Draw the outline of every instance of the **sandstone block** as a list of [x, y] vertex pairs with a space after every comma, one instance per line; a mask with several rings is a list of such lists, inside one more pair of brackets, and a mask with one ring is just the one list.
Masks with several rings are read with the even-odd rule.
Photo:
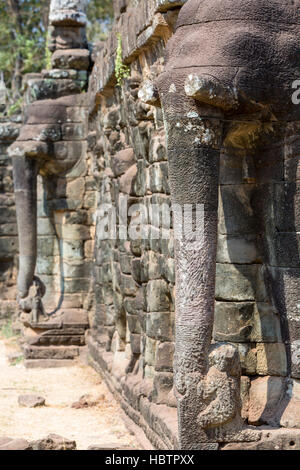
[[285, 376], [287, 372], [287, 361], [285, 345], [282, 343], [268, 343], [264, 344], [257, 344], [256, 350], [257, 352], [257, 373], [260, 375], [274, 375]]
[[149, 337], [154, 338], [161, 341], [168, 341], [172, 340], [172, 334], [173, 330], [172, 326], [173, 320], [169, 312], [155, 312], [151, 313], [147, 313], [146, 326], [146, 332]]
[[48, 368], [67, 367], [71, 367], [77, 364], [76, 363], [73, 359], [28, 359], [24, 361], [24, 365], [26, 369], [41, 368], [43, 369]]
[[141, 351], [140, 348], [141, 335], [139, 334], [130, 334], [130, 340], [131, 350], [133, 354], [140, 354]]
[[163, 280], [152, 280], [148, 282], [146, 291], [147, 311], [150, 312], [164, 312], [169, 310], [171, 303], [170, 298], [170, 294], [169, 289], [167, 283]]
[[90, 62], [89, 53], [87, 49], [64, 49], [60, 50], [56, 50], [52, 56], [52, 68], [64, 69], [87, 70], [89, 67]]
[[132, 194], [132, 189], [137, 173], [137, 168], [136, 164], [134, 164], [120, 177], [119, 184], [120, 191], [126, 194]]
[[134, 153], [134, 149], [132, 148], [127, 148], [125, 149], [120, 151], [115, 155], [111, 157], [111, 164], [112, 170], [115, 176], [120, 176], [123, 174], [134, 164], [135, 160]]
[[223, 264], [217, 263], [216, 270], [216, 299], [219, 300], [247, 301], [254, 300], [261, 302], [267, 301], [267, 296], [264, 282], [263, 269], [261, 265], [239, 265]]
[[63, 450], [76, 450], [76, 442], [68, 439], [66, 439], [58, 435], [54, 434], [49, 434], [45, 439], [41, 439], [33, 442], [31, 444], [33, 450], [50, 450], [54, 451]]
[[163, 371], [172, 372], [173, 370], [173, 363], [174, 347], [174, 343], [172, 342], [160, 342], [162, 343], [157, 343], [156, 357], [156, 361], [155, 370], [158, 371]]
[[1, 438], [0, 438], [0, 450], [18, 451], [23, 450], [32, 450], [32, 448], [29, 442], [24, 439]]
[[155, 374], [153, 386], [154, 390], [152, 394], [153, 400], [156, 404], [166, 404], [168, 403], [170, 391], [172, 390], [173, 384], [173, 374], [168, 372], [159, 372]]
[[33, 141], [31, 140], [40, 141], [46, 141], [55, 142], [61, 140], [61, 126], [56, 124], [48, 125], [37, 124], [33, 125], [28, 124], [23, 126], [22, 126], [20, 134], [18, 138], [18, 142], [23, 141]]
[[155, 366], [156, 354], [156, 341], [146, 336], [144, 350], [144, 355], [145, 363], [149, 366]]
[[276, 419], [276, 412], [280, 411], [279, 407], [284, 397], [285, 389], [285, 379], [282, 377], [273, 377], [267, 376], [252, 380], [251, 383], [249, 401], [249, 409], [248, 420], [250, 424], [260, 425], [263, 424], [278, 425], [278, 415]]
[[255, 211], [254, 212], [253, 195], [256, 189], [255, 185], [229, 185], [220, 187], [219, 218], [219, 234], [237, 235], [246, 234], [254, 234], [258, 232], [259, 226], [259, 220]]
[[18, 398], [18, 404], [23, 407], [27, 407], [32, 408], [40, 407], [45, 405], [45, 398], [42, 397], [37, 395], [20, 395]]
[[79, 123], [69, 123], [65, 124], [62, 124], [62, 139], [65, 141], [80, 141], [86, 139], [87, 133], [87, 129], [85, 124]]
[[291, 369], [292, 369], [291, 373], [292, 377], [296, 378], [300, 378], [300, 340], [296, 340], [291, 343]]
[[288, 386], [286, 394], [287, 394], [287, 403], [284, 409], [280, 418], [280, 425], [287, 428], [295, 428], [300, 429], [300, 380], [288, 380]]
[[33, 346], [25, 345], [24, 350], [25, 358], [28, 359], [56, 359], [60, 360], [71, 359], [78, 357], [79, 353], [78, 347], [72, 346], [59, 346], [45, 347]]
[[261, 258], [258, 248], [257, 243], [257, 239], [256, 235], [246, 235], [242, 236], [236, 235], [225, 235], [219, 234], [218, 239], [217, 262], [220, 263], [236, 263], [243, 264], [258, 263]]
[[229, 341], [245, 343], [246, 342], [277, 342], [281, 341], [281, 335], [280, 320], [278, 315], [270, 305], [266, 303], [240, 302], [216, 302], [215, 306], [214, 339], [218, 341]]

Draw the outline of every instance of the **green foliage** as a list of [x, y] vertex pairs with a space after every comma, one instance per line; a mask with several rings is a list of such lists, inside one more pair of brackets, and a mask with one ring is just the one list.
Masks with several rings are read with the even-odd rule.
[[120, 34], [117, 35], [118, 43], [116, 54], [115, 69], [115, 73], [117, 81], [117, 86], [121, 86], [124, 79], [129, 77], [130, 75], [130, 68], [126, 65], [123, 63], [122, 46], [122, 38]]
[[45, 68], [48, 70], [50, 70], [52, 66], [51, 59], [52, 55], [50, 50], [49, 49], [50, 35], [48, 31], [46, 38], [45, 53]]
[[22, 75], [29, 72], [38, 72], [45, 66], [44, 55], [46, 40], [47, 22], [50, 0], [0, 0], [0, 70], [4, 71], [5, 81], [9, 90], [10, 88], [15, 99], [20, 93]]
[[11, 365], [14, 366], [15, 366], [23, 362], [24, 358], [24, 357], [21, 353], [20, 356], [17, 357], [11, 361]]
[[88, 0], [87, 9], [87, 16], [88, 20], [87, 31], [87, 37], [90, 42], [97, 42], [105, 39], [110, 28], [112, 22], [113, 14], [113, 4], [112, 0]]
[[[19, 100], [22, 94], [22, 78], [24, 74], [39, 72], [44, 68], [51, 69], [51, 53], [47, 47], [48, 41], [48, 21], [50, 0], [0, 0], [0, 71], [4, 71], [4, 77], [8, 92], [8, 106], [12, 114], [20, 109]], [[113, 12], [113, 4], [112, 0], [88, 0], [87, 9], [88, 22], [87, 29], [88, 40], [92, 42], [102, 40], [106, 37], [112, 22]]]
[[12, 321], [10, 320], [3, 324], [3, 325], [0, 331], [0, 337], [8, 339], [15, 337], [16, 335], [13, 330], [12, 327]]
[[22, 107], [23, 97], [21, 97], [15, 101], [12, 105], [8, 107], [7, 112], [7, 116], [12, 116], [20, 111]]

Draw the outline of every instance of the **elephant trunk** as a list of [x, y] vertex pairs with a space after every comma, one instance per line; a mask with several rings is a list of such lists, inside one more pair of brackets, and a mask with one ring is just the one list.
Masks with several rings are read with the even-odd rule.
[[[174, 217], [175, 258], [176, 272], [176, 319], [174, 371], [174, 387], [178, 402], [179, 424], [179, 447], [185, 449], [197, 449], [197, 444], [206, 440], [197, 422], [197, 416], [206, 406], [198, 395], [197, 386], [206, 374], [208, 369], [208, 357], [211, 345], [214, 315], [218, 209], [219, 160], [223, 133], [223, 114], [221, 109], [197, 102], [187, 96], [184, 87], [184, 78], [177, 72], [166, 80], [163, 73], [159, 80], [160, 93], [166, 132], [169, 169], [169, 179]], [[192, 435], [193, 439], [184, 439]]]
[[19, 261], [18, 290], [19, 298], [23, 299], [27, 297], [33, 281], [36, 264], [37, 252], [37, 182], [38, 164], [36, 160], [21, 156], [13, 156], [13, 171], [15, 198], [19, 241]]

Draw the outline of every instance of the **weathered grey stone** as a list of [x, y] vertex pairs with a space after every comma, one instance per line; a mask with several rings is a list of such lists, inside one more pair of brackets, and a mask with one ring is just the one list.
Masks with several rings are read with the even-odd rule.
[[78, 141], [86, 139], [87, 134], [87, 130], [86, 125], [80, 122], [78, 123], [72, 123], [62, 124], [62, 139], [65, 141]]
[[49, 360], [55, 359], [62, 360], [69, 359], [73, 359], [79, 355], [78, 347], [72, 346], [51, 346], [53, 347], [32, 346], [26, 345], [24, 348], [24, 354], [26, 359], [51, 359]]
[[266, 303], [240, 302], [216, 302], [215, 307], [214, 339], [218, 341], [229, 341], [245, 343], [246, 342], [277, 342], [281, 340], [281, 332], [279, 316], [270, 305]]
[[121, 276], [121, 280], [122, 292], [127, 296], [135, 296], [136, 292], [137, 292], [138, 286], [132, 277], [128, 275], [122, 274]]
[[134, 163], [135, 162], [134, 155], [134, 149], [132, 148], [128, 148], [118, 152], [117, 154], [111, 157], [111, 164], [114, 175], [118, 177], [125, 173]]
[[[39, 78], [41, 77], [27, 80], [26, 101], [31, 104], [37, 101], [43, 101], [47, 99], [55, 99], [59, 97], [63, 97], [69, 95], [81, 93], [86, 83], [79, 80], [68, 79], [62, 79], [58, 80], [51, 78]], [[64, 119], [63, 115], [62, 113], [56, 122], [60, 122]], [[54, 122], [53, 117], [50, 122]], [[45, 121], [49, 122], [49, 118]]]
[[275, 430], [269, 429], [271, 430], [263, 430], [262, 433], [261, 439], [256, 442], [250, 443], [252, 442], [230, 443], [225, 445], [222, 450], [275, 450], [299, 450], [300, 446], [299, 433], [295, 430], [281, 429]]
[[86, 19], [85, 10], [86, 4], [85, 0], [52, 0], [50, 6], [50, 10], [49, 17], [51, 25], [61, 25], [84, 26], [87, 20]]
[[49, 368], [72, 367], [76, 365], [76, 362], [72, 359], [25, 359], [24, 364], [25, 368], [30, 369], [37, 369], [41, 368], [42, 369]]
[[255, 346], [255, 345], [247, 343], [234, 343], [237, 348], [239, 352], [240, 359], [242, 370], [243, 375], [256, 375], [257, 373], [257, 352]]
[[263, 269], [261, 265], [234, 265], [217, 263], [216, 270], [216, 299], [221, 300], [244, 301], [257, 300], [255, 301], [263, 302], [267, 301], [267, 297], [263, 274]]
[[291, 373], [292, 377], [296, 378], [300, 378], [300, 341], [296, 340], [291, 343]]
[[166, 162], [159, 163], [155, 163], [150, 166], [149, 173], [149, 188], [152, 193], [164, 193], [169, 194], [170, 192], [168, 182], [168, 167]]
[[172, 336], [173, 330], [173, 319], [170, 312], [153, 312], [151, 313], [147, 313], [146, 326], [146, 332], [149, 337], [154, 338], [161, 341], [168, 341], [172, 340], [173, 334]]
[[66, 439], [58, 435], [54, 434], [49, 434], [45, 439], [41, 439], [30, 443], [33, 450], [50, 450], [54, 451], [63, 450], [76, 450], [76, 442], [68, 439]]
[[172, 372], [173, 370], [173, 363], [174, 347], [174, 343], [170, 342], [162, 342], [157, 344], [156, 357], [156, 361], [155, 370], [160, 371], [165, 371]]
[[141, 329], [140, 320], [138, 315], [128, 315], [127, 317], [128, 327], [130, 332], [139, 334], [141, 333]]
[[126, 194], [132, 194], [132, 188], [136, 177], [137, 171], [137, 166], [134, 164], [120, 177], [119, 184], [120, 191]]
[[86, 49], [71, 49], [67, 50], [61, 49], [63, 50], [56, 50], [52, 56], [52, 64], [53, 68], [64, 69], [87, 70], [90, 64], [89, 51]]
[[44, 406], [45, 404], [45, 398], [42, 397], [37, 395], [20, 395], [18, 398], [18, 402], [20, 406], [25, 407], [33, 408], [38, 407]]
[[168, 404], [169, 394], [172, 389], [173, 385], [173, 374], [168, 372], [157, 372], [154, 377], [153, 388], [154, 390], [152, 396], [154, 402], [158, 404]]
[[121, 270], [123, 274], [131, 274], [132, 270], [131, 264], [132, 258], [132, 256], [125, 254], [121, 253], [120, 256], [120, 262]]
[[146, 297], [147, 301], [147, 312], [164, 312], [169, 310], [170, 304], [170, 295], [167, 283], [162, 280], [153, 280], [148, 282], [147, 287]]
[[22, 126], [17, 142], [28, 141], [34, 140], [39, 141], [55, 142], [61, 140], [62, 135], [61, 134], [61, 129], [60, 125], [26, 125]]
[[284, 397], [285, 391], [285, 379], [282, 377], [274, 377], [266, 376], [268, 377], [263, 377], [252, 380], [250, 389], [249, 404], [248, 420], [250, 424], [260, 425], [263, 424], [278, 425], [279, 423], [278, 412], [280, 412], [280, 405]]
[[256, 345], [257, 357], [257, 373], [260, 375], [274, 375], [285, 376], [287, 372], [287, 364], [286, 349], [284, 343], [262, 343]]
[[300, 425], [300, 382], [297, 380], [288, 380], [288, 384], [286, 394], [287, 395], [285, 404], [287, 403], [280, 417], [280, 425], [287, 428], [295, 428], [299, 429]]
[[253, 194], [256, 188], [252, 185], [229, 185], [227, 186], [222, 186], [220, 192], [219, 219], [219, 233], [222, 234], [234, 235], [249, 234], [256, 234], [259, 227], [259, 219], [254, 209], [252, 201], [253, 199]]
[[133, 354], [140, 354], [141, 350], [140, 348], [141, 336], [140, 334], [130, 334], [130, 340], [131, 350]]
[[242, 236], [238, 235], [224, 235], [220, 234], [218, 239], [217, 263], [233, 263], [245, 264], [256, 263], [260, 262], [261, 256], [258, 249], [257, 242], [257, 235], [246, 235]]
[[155, 366], [156, 350], [156, 341], [148, 337], [146, 337], [145, 340], [145, 344], [144, 355], [145, 363], [149, 366]]
[[1, 438], [0, 438], [0, 450], [18, 451], [23, 450], [32, 450], [32, 447], [30, 443], [24, 439]]

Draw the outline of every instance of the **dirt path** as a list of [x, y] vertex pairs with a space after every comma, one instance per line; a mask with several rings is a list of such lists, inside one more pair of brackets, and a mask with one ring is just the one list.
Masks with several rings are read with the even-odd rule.
[[[134, 436], [129, 433], [120, 417], [120, 407], [110, 393], [99, 375], [91, 368], [82, 364], [67, 368], [45, 369], [25, 369], [22, 363], [11, 366], [6, 358], [11, 349], [11, 342], [0, 337], [0, 437], [23, 438], [29, 441], [44, 438], [51, 433], [58, 434], [66, 438], [76, 441], [78, 449], [86, 449], [92, 445], [105, 445], [112, 443], [129, 446], [135, 449], [140, 448]], [[46, 406], [38, 408], [26, 408], [18, 406], [18, 395], [31, 393], [38, 394], [46, 398]], [[71, 408], [72, 404], [85, 394], [90, 394], [93, 398], [99, 399], [96, 406], [80, 409]]]

